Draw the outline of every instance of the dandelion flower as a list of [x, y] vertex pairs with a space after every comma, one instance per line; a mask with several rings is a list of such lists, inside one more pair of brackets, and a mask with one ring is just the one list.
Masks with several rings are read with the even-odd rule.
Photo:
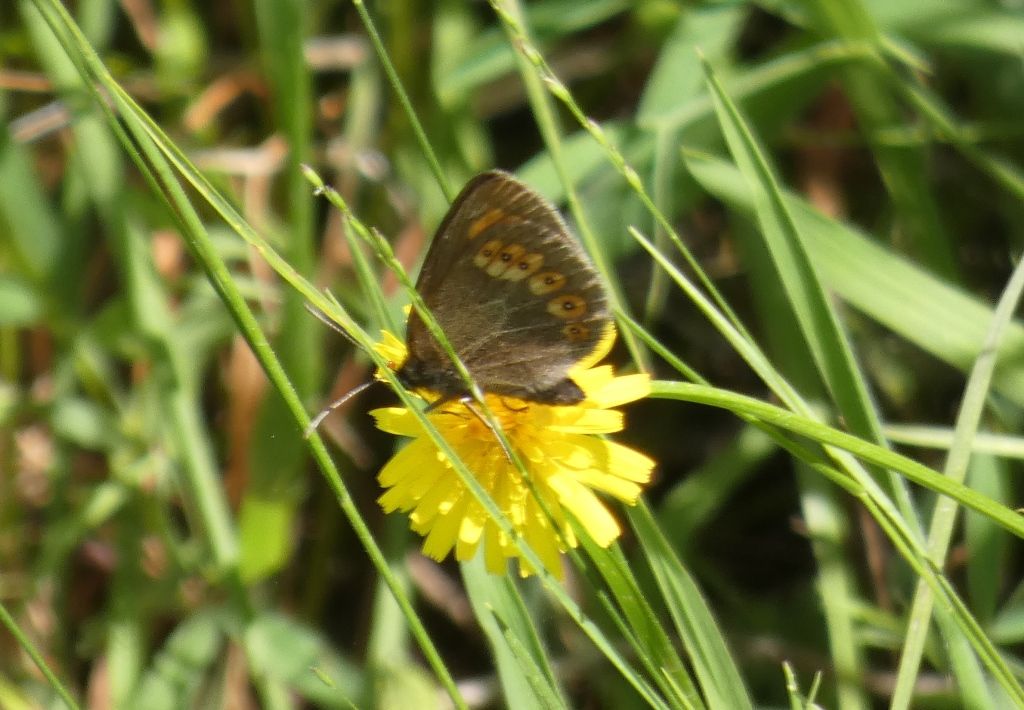
[[[625, 418], [615, 407], [644, 397], [650, 392], [648, 375], [614, 376], [611, 367], [594, 365], [606, 355], [615, 334], [612, 329], [601, 348], [569, 373], [586, 396], [579, 404], [552, 405], [487, 393], [484, 400], [529, 473], [531, 488], [497, 440], [494, 432], [464, 403], [453, 401], [436, 407], [426, 415], [527, 544], [551, 573], [561, 577], [560, 553], [579, 544], [569, 520], [573, 517], [600, 546], [607, 547], [621, 534], [621, 526], [595, 491], [634, 505], [655, 464], [645, 455], [599, 436], [622, 430]], [[408, 511], [412, 529], [425, 537], [422, 553], [440, 562], [453, 550], [457, 560], [470, 560], [483, 543], [487, 569], [499, 575], [506, 570], [508, 558], [519, 558], [520, 573], [525, 576], [535, 572], [521, 556], [515, 542], [501, 530], [471, 493], [446, 456], [437, 448], [413, 413], [403, 407], [388, 407], [372, 411], [379, 429], [413, 439], [380, 470], [379, 483], [388, 490], [378, 499], [385, 512]], [[376, 350], [391, 363], [402, 363], [407, 355], [403, 343], [386, 331]], [[435, 400], [436, 393], [418, 392], [428, 400]]]

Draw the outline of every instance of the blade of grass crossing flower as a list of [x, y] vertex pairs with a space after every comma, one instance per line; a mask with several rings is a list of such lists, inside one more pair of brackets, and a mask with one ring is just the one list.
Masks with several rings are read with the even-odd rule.
[[[513, 532], [507, 519], [478, 481], [469, 471], [456, 452], [398, 383], [393, 372], [367, 342], [364, 346], [382, 369], [380, 371], [424, 428], [431, 440], [451, 462], [466, 486], [489, 514], [515, 542], [524, 557], [538, 573], [548, 588], [580, 625], [585, 632], [619, 669], [630, 683], [652, 704], [660, 705], [653, 692], [639, 676], [623, 662], [611, 648], [599, 627], [583, 616], [575, 602], [571, 601], [559, 584], [553, 580], [529, 545]], [[324, 193], [346, 216], [355, 230], [374, 245], [378, 255], [396, 275], [416, 308], [441, 344], [452, 350], [445, 335], [391, 251], [389, 245], [375, 232], [366, 228], [351, 212], [338, 194], [328, 188]], [[319, 190], [324, 187], [315, 174], [309, 175]], [[361, 343], [366, 336], [360, 332], [356, 339]], [[453, 350], [450, 355], [454, 363], [459, 363]], [[467, 385], [473, 383], [466, 372]], [[523, 476], [528, 475], [519, 463]], [[503, 433], [498, 429], [497, 434], [503, 437]], [[328, 314], [337, 309], [327, 309]]]
[[641, 503], [627, 511], [632, 524], [652, 570], [660, 592], [673, 620], [677, 632], [692, 664], [708, 707], [713, 708], [725, 707], [740, 710], [753, 707], [741, 675], [729, 650], [721, 630], [695, 582], [676, 556], [645, 503]]
[[[972, 442], [975, 437], [992, 381], [999, 345], [1024, 292], [1024, 261], [1019, 261], [998, 302], [984, 344], [968, 379], [955, 428], [953, 445], [949, 452], [944, 469], [945, 476], [959, 483], [965, 480], [971, 455]], [[933, 607], [932, 593], [923, 583], [919, 583], [914, 595], [891, 707], [895, 709], [909, 707]], [[939, 499], [933, 512], [928, 538], [928, 548], [932, 560], [940, 569], [944, 564], [959, 507], [955, 500], [944, 497]]]
[[470, 601], [495, 655], [495, 660], [504, 692], [503, 698], [508, 707], [545, 707], [558, 708], [567, 706], [563, 697], [546, 651], [521, 596], [509, 576], [498, 577], [487, 572], [482, 555], [462, 564], [462, 571]]

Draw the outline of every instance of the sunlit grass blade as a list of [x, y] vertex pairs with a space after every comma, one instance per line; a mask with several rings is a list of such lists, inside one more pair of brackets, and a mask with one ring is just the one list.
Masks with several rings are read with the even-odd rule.
[[722, 632], [695, 582], [676, 556], [646, 506], [642, 504], [630, 511], [630, 518], [638, 534], [638, 539], [645, 549], [645, 558], [651, 566], [662, 598], [672, 617], [677, 632], [692, 664], [709, 708], [726, 707], [740, 709], [753, 707], [741, 675], [723, 637]]
[[914, 483], [951, 498], [985, 516], [1016, 536], [1024, 539], [1024, 520], [1016, 512], [961, 484], [955, 482], [922, 464], [886, 448], [763, 401], [735, 393], [702, 385], [663, 381], [657, 381], [652, 384], [652, 397], [661, 397], [705, 404], [730, 410], [808, 438], [822, 444], [837, 447], [868, 463], [890, 469]]
[[[968, 379], [954, 432], [954, 439], [944, 469], [944, 475], [959, 483], [965, 480], [971, 455], [972, 442], [976, 434], [990, 388], [1000, 342], [1003, 337], [1024, 292], [1024, 262], [1019, 262], [1006, 286], [993, 314], [989, 331], [975, 365]], [[892, 708], [908, 708], [912, 700], [913, 685], [917, 675], [934, 601], [931, 591], [925, 584], [919, 582], [913, 600], [892, 702]], [[941, 567], [946, 559], [959, 507], [954, 500], [944, 497], [938, 500], [934, 509], [928, 536], [929, 553], [935, 565]], [[983, 687], [974, 682], [972, 696], [964, 695], [965, 703], [992, 703]]]
[[[914, 482], [947, 496], [987, 517], [1018, 537], [1024, 537], [1024, 522], [1016, 512], [916, 462], [864, 440], [797, 416], [768, 404], [750, 398], [697, 385], [674, 383], [655, 383], [651, 396], [676, 398], [724, 407], [738, 413], [811, 438], [828, 445], [842, 448], [866, 462], [887, 468]], [[934, 566], [916, 535], [882, 497], [870, 488], [842, 484], [864, 504], [882, 527], [910, 565], [949, 606], [951, 615], [964, 638], [970, 643], [982, 662], [1007, 694], [1024, 702], [1024, 690], [991, 640], [982, 629], [947, 579]], [[813, 467], [820, 473], [828, 473], [819, 462]], [[829, 475], [838, 484], [841, 480]]]
[[602, 589], [602, 585], [608, 589], [597, 594], [605, 601], [606, 611], [611, 615], [627, 640], [635, 648], [640, 660], [668, 700], [671, 707], [701, 708], [706, 706], [668, 634], [655, 614], [654, 605], [648, 601], [633, 571], [616, 545], [604, 550], [583, 535], [583, 544], [601, 579], [597, 579], [595, 574], [590, 575], [592, 589]]
[[546, 650], [522, 598], [511, 579], [497, 577], [486, 572], [482, 556], [462, 565], [463, 577], [466, 582], [468, 594], [478, 620], [491, 645], [504, 693], [503, 697], [510, 707], [534, 707], [557, 708], [567, 707], [554, 671], [551, 667]]
[[[780, 290], [795, 316], [799, 330], [782, 337], [787, 341], [798, 332], [811, 355], [820, 377], [836, 406], [853, 431], [871, 440], [881, 441], [880, 428], [870, 395], [838, 319], [826, 297], [814, 268], [802, 244], [803, 238], [786, 207], [774, 172], [747, 123], [722, 87], [710, 66], [705, 63], [704, 69], [726, 142], [754, 196], [754, 205], [765, 253], [769, 255]], [[848, 610], [852, 608], [853, 580], [845, 560], [832, 552], [843, 544], [847, 526], [842, 509], [813, 478], [801, 477], [804, 499], [804, 513], [821, 567], [819, 583], [832, 652], [840, 679], [859, 678], [863, 673], [863, 652], [857, 643]], [[889, 477], [889, 487], [909, 524], [916, 526], [916, 513], [900, 479]], [[839, 696], [843, 705], [866, 706], [857, 683], [840, 682]], [[802, 372], [796, 361], [790, 363], [792, 371]]]

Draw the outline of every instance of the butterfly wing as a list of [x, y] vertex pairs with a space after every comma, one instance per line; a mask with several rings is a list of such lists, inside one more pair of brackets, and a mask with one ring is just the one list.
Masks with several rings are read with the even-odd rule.
[[[463, 362], [483, 390], [543, 401], [578, 401], [583, 395], [567, 377], [570, 367], [593, 352], [610, 322], [606, 294], [594, 269], [554, 208], [536, 193], [505, 172], [490, 171], [471, 180], [456, 199], [437, 232], [423, 264], [417, 288]], [[450, 395], [466, 391], [463, 383], [416, 313], [411, 314], [407, 330], [408, 359], [399, 374], [412, 386], [422, 386]]]

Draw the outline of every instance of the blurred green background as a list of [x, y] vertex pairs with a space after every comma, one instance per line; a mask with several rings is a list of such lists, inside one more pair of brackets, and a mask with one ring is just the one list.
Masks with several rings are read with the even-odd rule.
[[[402, 317], [406, 296], [372, 254], [355, 249], [340, 213], [314, 194], [299, 165], [308, 163], [338, 191], [359, 219], [383, 233], [412, 272], [449, 203], [402, 100], [414, 110], [450, 191], [484, 168], [506, 168], [562, 206], [605, 268], [623, 312], [714, 386], [778, 403], [780, 398], [631, 235], [632, 226], [691, 274], [649, 206], [655, 204], [784, 378], [829, 422], [956, 476], [956, 456], [947, 456], [967, 380], [1024, 242], [1024, 9], [1014, 0], [675, 2], [668, 0], [503, 3], [508, 19], [483, 2], [300, 3], [290, 0], [224, 3], [81, 0], [67, 7], [86, 40], [121, 86], [210, 185], [139, 169], [156, 163], [109, 85], [94, 96], [78, 72], [88, 65], [80, 46], [54, 34], [55, 2], [18, 0], [0, 5], [0, 595], [9, 632], [18, 629], [83, 708], [448, 707], [450, 703], [309, 453], [294, 417], [255, 359], [236, 310], [224, 306], [225, 279], [248, 304], [308, 413], [371, 376], [372, 363], [304, 310], [306, 299], [221, 217], [214, 190], [304, 278], [331, 292], [371, 334]], [[763, 708], [801, 702], [820, 671], [818, 699], [826, 707], [1011, 707], [1024, 669], [1024, 590], [1019, 539], [981, 513], [964, 516], [932, 557], [965, 609], [941, 612], [923, 644], [924, 663], [901, 671], [911, 618], [928, 629], [929, 611], [912, 608], [919, 572], [908, 566], [879, 516], [757, 426], [720, 409], [659, 397], [630, 407], [623, 440], [660, 462], [648, 501], [670, 550], [701, 586], [741, 677], [740, 696]], [[468, 707], [621, 707], [656, 706], [623, 677], [536, 580], [499, 583], [537, 623], [537, 668], [524, 669], [510, 630], [483, 620], [485, 574], [423, 559], [403, 517], [380, 514], [375, 476], [397, 442], [373, 428], [367, 410], [396, 400], [379, 387], [340, 409], [321, 427], [349, 495], [411, 600]], [[1008, 321], [991, 344], [1000, 357], [976, 396], [983, 430], [953, 452], [976, 451], [959, 471], [992, 509], [1019, 509], [1024, 328]], [[665, 706], [732, 707], [702, 679], [675, 697], [656, 654], [631, 646], [593, 569], [570, 571], [568, 589], [626, 659], [663, 691]], [[664, 627], [674, 673], [700, 672], [648, 547], [651, 531], [632, 530], [622, 548], [650, 602], [644, 620]], [[59, 707], [59, 694], [13, 635], [0, 631], [0, 708]], [[840, 380], [864, 395], [855, 414], [801, 327], [806, 307], [834, 318], [854, 357]], [[684, 377], [627, 327], [613, 361], [672, 381]], [[709, 89], [705, 59], [774, 168], [762, 174], [738, 148], [737, 119]], [[551, 100], [537, 67], [520, 58], [515, 17], [575, 103]], [[889, 482], [909, 527], [928, 530], [936, 496]], [[577, 105], [640, 177], [642, 197], [570, 109]], [[800, 235], [809, 270], [786, 266], [772, 231]], [[825, 298], [800, 300], [787, 277], [813, 272]], [[368, 16], [405, 94], [398, 95], [367, 32]], [[764, 202], [775, 176], [786, 192], [785, 208]], [[980, 650], [986, 643], [1006, 665], [1006, 678]], [[798, 680], [787, 691], [784, 661]]]

